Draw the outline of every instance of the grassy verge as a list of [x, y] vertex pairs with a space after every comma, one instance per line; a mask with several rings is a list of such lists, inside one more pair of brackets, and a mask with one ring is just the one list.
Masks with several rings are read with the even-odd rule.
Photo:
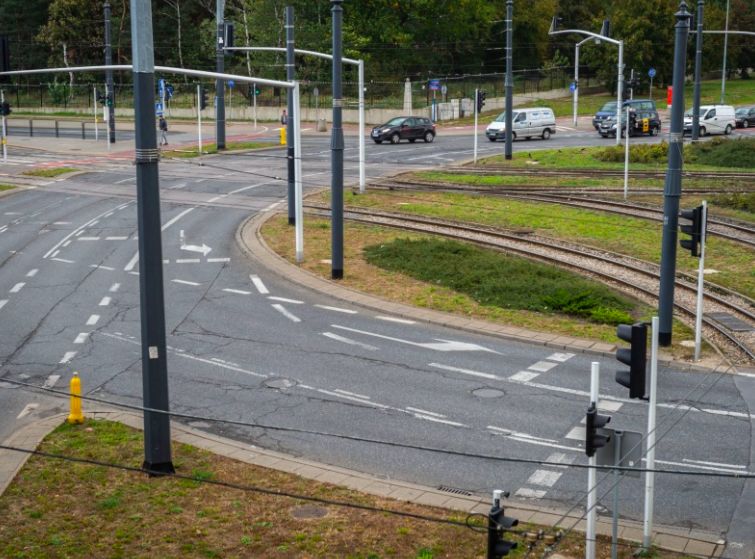
[[69, 173], [78, 171], [80, 169], [68, 167], [54, 167], [52, 168], [43, 168], [33, 169], [26, 171], [21, 174], [26, 175], [44, 177], [53, 177]]
[[[274, 142], [228, 142], [224, 151], [245, 150], [250, 150], [274, 147], [280, 145]], [[200, 156], [197, 147], [190, 147], [186, 146], [178, 149], [164, 150], [161, 151], [161, 157], [168, 158], [191, 158]], [[203, 146], [202, 155], [213, 154], [218, 153], [217, 146], [213, 145]]]
[[5, 191], [10, 190], [15, 188], [16, 187], [12, 185], [0, 184], [0, 191]]
[[[0, 500], [0, 556], [14, 559], [159, 557], [166, 558], [188, 558], [253, 557], [257, 559], [306, 557], [313, 558], [377, 559], [395, 557], [404, 559], [477, 558], [485, 557], [485, 532], [376, 512], [327, 505], [270, 494], [232, 489], [201, 482], [211, 480], [339, 501], [463, 522], [463, 513], [383, 499], [224, 458], [186, 445], [174, 445], [173, 459], [178, 473], [194, 479], [150, 478], [140, 473], [84, 464], [32, 456]], [[143, 457], [142, 434], [120, 424], [101, 420], [87, 420], [83, 426], [62, 425], [43, 441], [40, 451], [139, 468]], [[569, 558], [584, 556], [584, 536], [573, 532], [558, 545], [558, 552]], [[605, 538], [598, 538], [597, 559], [610, 558], [610, 542]], [[523, 557], [528, 547], [517, 535], [506, 538], [520, 543], [511, 558]], [[621, 544], [619, 558], [630, 559], [634, 546]], [[541, 527], [521, 523], [517, 530], [534, 531]], [[677, 553], [654, 553], [653, 557], [681, 558]], [[531, 552], [540, 554], [544, 551], [542, 542]], [[471, 519], [472, 525], [481, 525], [479, 517]]]
[[[661, 224], [645, 220], [552, 204], [451, 193], [413, 193], [376, 191], [362, 195], [346, 194], [345, 199], [346, 204], [468, 222], [506, 229], [531, 229], [540, 236], [551, 237], [624, 254], [652, 262], [660, 262]], [[750, 297], [755, 297], [755, 270], [752, 266], [754, 252], [733, 242], [710, 236], [706, 252], [706, 268], [713, 268], [719, 272], [705, 277], [710, 281], [736, 290]], [[677, 260], [678, 270], [696, 273], [698, 261], [680, 250]], [[327, 201], [327, 193], [322, 198]]]

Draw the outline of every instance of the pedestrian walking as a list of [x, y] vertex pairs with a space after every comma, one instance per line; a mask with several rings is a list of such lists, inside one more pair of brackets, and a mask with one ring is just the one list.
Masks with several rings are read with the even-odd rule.
[[288, 119], [287, 111], [284, 109], [282, 112], [281, 116], [280, 121], [282, 125], [287, 125]]
[[166, 119], [161, 115], [159, 119], [159, 129], [161, 133], [160, 141], [160, 145], [168, 145], [167, 135], [168, 127]]

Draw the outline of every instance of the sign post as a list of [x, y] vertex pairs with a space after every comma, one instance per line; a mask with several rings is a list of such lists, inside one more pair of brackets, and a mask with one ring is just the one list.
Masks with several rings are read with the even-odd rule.
[[648, 75], [650, 79], [649, 93], [649, 97], [652, 101], [652, 90], [653, 80], [656, 74], [656, 72], [655, 68], [650, 68], [648, 72]]

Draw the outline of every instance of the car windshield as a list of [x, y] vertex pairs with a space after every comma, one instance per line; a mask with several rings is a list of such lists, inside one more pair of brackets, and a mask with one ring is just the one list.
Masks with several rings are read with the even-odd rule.
[[[504, 110], [495, 120], [495, 122], [505, 122], [506, 117], [506, 113]], [[519, 113], [515, 111], [512, 115], [512, 121], [516, 119]]]
[[388, 127], [397, 126], [404, 122], [405, 118], [406, 117], [397, 117], [392, 119], [383, 125], [384, 127]]
[[685, 117], [692, 117], [693, 115], [693, 109], [688, 109], [684, 114]]
[[600, 110], [602, 112], [608, 112], [613, 113], [616, 111], [616, 107], [617, 103], [615, 101], [613, 102], [606, 102]]
[[735, 114], [737, 115], [744, 116], [748, 113], [748, 109], [746, 108], [739, 108], [741, 109], [737, 109]]

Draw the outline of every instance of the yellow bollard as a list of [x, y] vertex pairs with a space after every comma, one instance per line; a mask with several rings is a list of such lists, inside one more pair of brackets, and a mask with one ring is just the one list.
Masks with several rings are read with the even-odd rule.
[[281, 127], [280, 130], [280, 145], [287, 145], [287, 131], [286, 127]]
[[70, 384], [71, 401], [70, 402], [70, 413], [67, 419], [68, 423], [75, 424], [80, 424], [84, 422], [84, 417], [82, 412], [81, 395], [81, 382], [77, 372], [74, 372]]

